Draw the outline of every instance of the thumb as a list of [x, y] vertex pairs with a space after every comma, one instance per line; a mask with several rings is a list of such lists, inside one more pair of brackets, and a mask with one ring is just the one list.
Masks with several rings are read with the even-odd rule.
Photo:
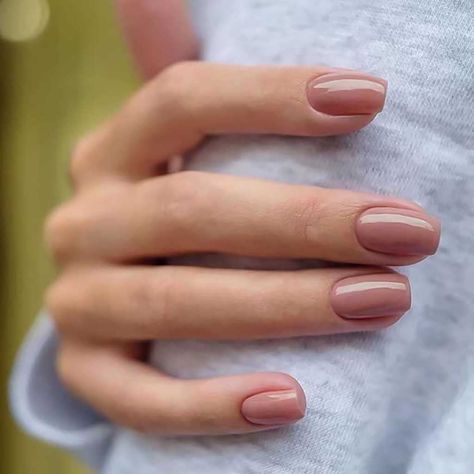
[[149, 79], [172, 63], [195, 58], [198, 50], [198, 40], [192, 26], [190, 16], [184, 0], [115, 0], [118, 15], [124, 35], [138, 69], [145, 79]]

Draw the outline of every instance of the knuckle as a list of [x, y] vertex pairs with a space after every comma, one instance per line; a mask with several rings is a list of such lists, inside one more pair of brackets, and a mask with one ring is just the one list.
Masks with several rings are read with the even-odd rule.
[[56, 261], [60, 263], [71, 258], [73, 254], [77, 249], [77, 245], [80, 241], [83, 235], [93, 226], [96, 212], [96, 207], [88, 205], [83, 206], [77, 201], [75, 202], [71, 201], [55, 209], [47, 218], [44, 227], [44, 235], [47, 246]]
[[45, 305], [59, 333], [85, 336], [89, 339], [94, 339], [102, 334], [103, 329], [100, 314], [97, 309], [101, 303], [101, 297], [104, 291], [101, 280], [97, 278], [96, 272], [89, 269], [73, 266], [65, 271], [47, 290], [45, 294]]
[[43, 231], [46, 244], [54, 259], [61, 264], [67, 261], [80, 258], [93, 247], [91, 243], [98, 243], [97, 236], [104, 235], [104, 228], [107, 222], [117, 215], [118, 210], [124, 203], [124, 194], [121, 189], [117, 190], [113, 187], [102, 186], [99, 192], [87, 194], [75, 198], [59, 206], [46, 218]]
[[192, 98], [193, 92], [196, 86], [196, 81], [198, 73], [201, 67], [198, 62], [188, 61], [182, 61], [169, 66], [155, 79], [156, 90], [160, 98], [160, 108], [170, 114], [175, 114], [184, 108], [189, 109], [189, 102]]
[[294, 227], [296, 238], [305, 245], [314, 248], [316, 244], [319, 248], [318, 252], [328, 256], [343, 258], [351, 258], [352, 250], [351, 244], [353, 237], [353, 222], [358, 213], [358, 205], [346, 199], [336, 198], [320, 190], [306, 194], [303, 198], [293, 203]]
[[70, 329], [73, 316], [77, 311], [77, 298], [75, 298], [76, 292], [71, 290], [70, 285], [61, 278], [52, 285], [47, 290], [45, 298], [45, 305], [59, 333], [66, 333]]
[[151, 198], [153, 202], [159, 202], [160, 211], [162, 216], [160, 220], [166, 224], [165, 229], [157, 229], [158, 234], [156, 238], [163, 239], [163, 235], [176, 236], [178, 232], [183, 232], [189, 230], [204, 215], [212, 210], [212, 204], [209, 190], [210, 184], [208, 177], [205, 173], [193, 171], [185, 171], [170, 175], [157, 182], [158, 186], [148, 186], [143, 196], [144, 201], [149, 203]]
[[140, 311], [141, 317], [137, 319], [136, 324], [139, 324], [143, 333], [150, 334], [150, 338], [156, 331], [156, 324], [157, 300], [156, 289], [152, 278], [148, 278], [144, 276], [138, 279], [135, 283], [128, 288], [127, 305], [130, 309], [132, 314], [137, 311]]
[[137, 284], [129, 288], [129, 297], [130, 307], [132, 311], [140, 310], [141, 316], [140, 321], [136, 323], [140, 325], [140, 334], [149, 334], [149, 337], [166, 337], [175, 334], [177, 297], [180, 285], [178, 280], [171, 276], [167, 277], [161, 276], [159, 270], [156, 273], [157, 278], [150, 278], [145, 276], [137, 281]]
[[74, 233], [74, 227], [72, 219], [70, 218], [69, 205], [65, 204], [55, 209], [46, 219], [44, 227], [44, 238], [48, 248], [57, 261], [61, 261], [68, 254], [71, 247]]
[[194, 212], [208, 210], [210, 202], [209, 196], [212, 184], [208, 174], [196, 171], [185, 171], [171, 175], [169, 183], [170, 185], [167, 190], [166, 197], [167, 195], [169, 205], [177, 210]]
[[186, 171], [172, 176], [169, 188], [166, 191], [165, 209], [167, 220], [179, 228], [188, 227], [210, 210], [210, 205], [208, 197], [208, 187], [205, 182], [207, 177], [202, 173], [191, 171]]
[[108, 157], [103, 155], [105, 154], [108, 146], [115, 141], [115, 137], [119, 132], [118, 124], [119, 122], [119, 113], [102, 124], [93, 131], [78, 140], [72, 151], [69, 164], [69, 175], [74, 186], [92, 179], [96, 174], [100, 172], [100, 166], [103, 159]]
[[179, 322], [178, 318], [176, 317], [177, 307], [181, 292], [180, 291], [182, 284], [180, 279], [174, 278], [172, 273], [165, 278], [161, 278], [158, 289], [154, 284], [154, 293], [157, 294], [155, 311], [159, 316], [160, 322], [158, 330], [161, 336], [171, 336], [176, 335], [176, 327]]
[[[102, 387], [92, 386], [86, 375], [90, 372], [90, 362], [109, 349], [102, 347], [94, 346], [67, 339], [62, 339], [56, 355], [55, 364], [56, 373], [64, 386], [68, 388], [71, 392], [90, 400], [91, 405], [114, 422], [133, 429], [138, 432], [147, 433], [161, 425], [164, 414], [154, 406], [151, 412], [149, 406], [142, 401], [143, 391], [123, 389], [119, 397]], [[100, 390], [100, 401], [97, 396]]]
[[309, 194], [292, 203], [290, 211], [288, 215], [288, 220], [293, 221], [292, 226], [295, 233], [296, 239], [304, 243], [313, 243], [318, 240], [316, 235], [322, 227], [321, 220], [323, 220], [324, 211], [324, 207], [319, 196], [309, 193]]
[[73, 148], [69, 164], [69, 175], [73, 184], [76, 184], [84, 179], [84, 177], [88, 175], [92, 166], [94, 159], [97, 140], [96, 134], [92, 133], [80, 139]]

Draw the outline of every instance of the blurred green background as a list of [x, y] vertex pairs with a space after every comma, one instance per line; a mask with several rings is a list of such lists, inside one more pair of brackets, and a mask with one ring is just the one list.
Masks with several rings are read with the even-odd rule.
[[17, 41], [22, 36], [22, 28], [30, 31], [35, 20], [31, 17], [47, 7], [46, 0], [0, 0], [0, 171], [1, 219], [0, 249], [1, 253], [1, 298], [3, 313], [1, 319], [1, 366], [2, 388], [0, 430], [0, 472], [5, 474], [86, 473], [85, 469], [68, 456], [25, 435], [15, 426], [8, 412], [6, 387], [9, 371], [17, 349], [41, 304], [43, 291], [54, 274], [42, 241], [42, 223], [48, 211], [69, 193], [65, 171], [70, 151], [78, 138], [118, 108], [123, 99], [138, 85], [115, 20], [111, 0], [49, 0], [50, 16], [44, 32], [35, 39]]

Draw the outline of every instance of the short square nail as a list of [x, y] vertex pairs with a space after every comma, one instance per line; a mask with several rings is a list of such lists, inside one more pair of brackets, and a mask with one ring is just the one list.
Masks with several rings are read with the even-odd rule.
[[371, 208], [361, 214], [356, 223], [356, 234], [360, 244], [368, 250], [389, 254], [412, 256], [425, 256], [434, 254], [438, 248], [440, 237], [440, 224], [437, 219], [419, 211], [397, 208]]
[[378, 317], [399, 316], [409, 310], [411, 305], [411, 295], [409, 283], [406, 277], [398, 274], [374, 274], [346, 278], [336, 283], [331, 292], [330, 299], [334, 312], [343, 318], [352, 319], [373, 318]]
[[262, 425], [283, 425], [292, 423], [304, 417], [306, 407], [306, 403], [304, 393], [300, 390], [283, 390], [277, 391], [266, 392], [254, 395], [248, 398], [242, 403], [241, 412], [244, 417], [252, 423]]
[[335, 116], [370, 115], [380, 112], [383, 108], [386, 94], [386, 83], [383, 79], [368, 75], [351, 73], [329, 73], [312, 80], [308, 83], [307, 90], [307, 97], [310, 104], [314, 109], [322, 113]]

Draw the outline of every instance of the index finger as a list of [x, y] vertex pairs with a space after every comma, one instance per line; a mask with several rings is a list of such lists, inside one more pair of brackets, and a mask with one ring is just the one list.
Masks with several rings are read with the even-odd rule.
[[383, 107], [386, 93], [386, 81], [358, 72], [325, 68], [250, 66], [240, 66], [195, 62], [184, 62], [171, 66], [136, 94], [107, 126], [94, 147], [88, 147], [88, 153], [77, 156], [75, 161], [89, 178], [113, 174], [132, 180], [142, 179], [155, 174], [157, 167], [173, 156], [183, 154], [195, 147], [208, 135], [233, 134], [269, 134], [303, 136], [323, 136], [345, 134], [366, 126]]

